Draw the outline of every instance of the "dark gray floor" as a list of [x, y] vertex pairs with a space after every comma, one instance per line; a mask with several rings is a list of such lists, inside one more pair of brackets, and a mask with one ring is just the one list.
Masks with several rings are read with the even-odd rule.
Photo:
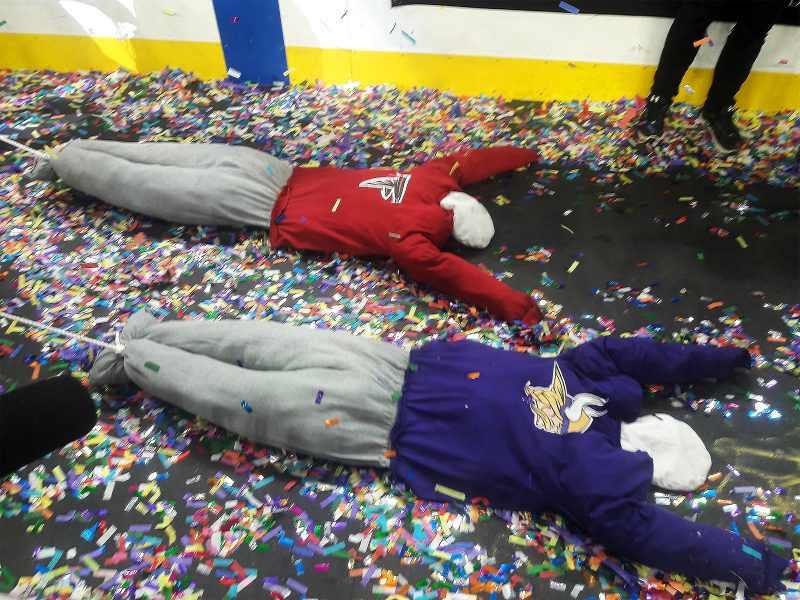
[[[569, 181], [563, 164], [548, 165], [554, 176], [533, 168], [466, 190], [486, 200], [496, 225], [496, 236], [487, 250], [460, 253], [492, 270], [514, 272], [508, 283], [521, 289], [535, 287], [564, 308], [559, 315], [595, 329], [607, 328], [610, 319], [620, 333], [649, 327], [663, 338], [687, 329], [680, 339], [693, 339], [704, 319], [713, 338], [732, 328], [719, 320], [727, 312], [741, 319], [741, 334], [754, 340], [768, 360], [782, 344], [766, 341], [772, 329], [790, 340], [793, 332], [783, 318], [799, 300], [800, 248], [796, 191], [761, 185], [743, 191], [715, 187], [702, 176], [690, 171], [670, 176], [636, 177], [626, 186], [597, 182], [588, 170]], [[800, 414], [790, 393], [798, 387], [798, 379], [767, 366], [718, 385], [705, 384], [654, 393], [645, 410], [671, 413], [690, 422], [713, 451], [713, 470], [727, 475], [731, 464], [742, 475], [732, 478], [719, 495], [746, 508], [754, 503], [731, 492], [733, 485], [781, 488], [766, 504], [781, 515], [775, 520], [787, 534], [768, 533], [798, 546], [800, 536], [784, 515], [799, 508]], [[131, 480], [117, 485], [114, 503], [100, 501], [101, 490], [83, 499], [67, 498], [51, 507], [58, 516], [78, 511], [70, 522], [48, 522], [39, 534], [25, 533], [33, 520], [25, 514], [1, 519], [0, 564], [18, 576], [33, 574], [32, 553], [37, 546], [78, 547], [78, 555], [98, 547], [79, 538], [82, 530], [102, 520], [122, 531], [145, 519], [139, 513], [124, 511], [130, 487], [145, 482], [151, 473], [164, 471], [156, 461], [131, 468]], [[373, 596], [371, 588], [348, 576], [348, 559], [330, 557], [330, 571], [316, 572], [311, 566], [319, 560], [305, 559], [305, 575], [299, 575], [291, 552], [275, 543], [266, 555], [243, 548], [234, 556], [244, 568], [258, 568], [258, 579], [238, 598], [263, 598], [262, 577], [293, 577], [309, 587], [308, 597], [359, 598]], [[182, 498], [188, 491], [208, 490], [205, 480], [221, 471], [242, 485], [248, 477], [208, 458], [221, 447], [233, 445], [231, 437], [188, 437], [189, 456], [169, 469], [169, 478], [159, 481], [163, 497], [175, 502], [177, 536], [187, 533], [190, 512]], [[153, 423], [175, 446], [186, 421], [171, 409], [153, 411], [150, 403], [128, 405], [128, 395], [104, 397], [101, 420], [113, 428], [115, 419], [128, 414], [156, 417]], [[482, 544], [499, 563], [512, 563], [514, 551], [525, 550], [534, 566], [545, 559], [531, 549], [511, 545], [505, 522], [496, 517], [479, 523], [475, 533], [460, 535], [458, 541]], [[0, 386], [25, 386], [32, 373], [25, 354], [36, 355], [41, 349], [19, 334], [0, 331], [1, 336], [26, 346], [15, 359], [0, 358]], [[301, 506], [316, 524], [331, 519], [329, 511], [300, 493], [301, 484], [286, 492], [282, 488], [293, 479], [288, 473], [275, 473], [277, 480], [261, 490]], [[568, 591], [550, 590], [549, 581], [527, 574], [524, 566], [513, 573], [523, 578], [513, 586], [516, 591], [532, 585], [537, 598], [562, 598], [585, 578], [576, 572], [558, 576]], [[639, 306], [624, 299], [602, 300], [610, 281], [648, 292], [661, 301]], [[403, 564], [393, 555], [379, 563], [417, 584], [432, 574], [428, 564]], [[221, 598], [228, 587], [196, 572], [194, 564], [187, 575], [205, 590], [205, 598]], [[731, 519], [712, 501], [698, 513], [697, 520], [730, 528]], [[780, 419], [747, 416], [754, 404], [748, 393], [761, 395], [782, 415]], [[535, 244], [554, 250], [550, 263], [525, 262], [514, 257]], [[0, 262], [0, 272], [10, 271], [0, 283], [0, 298], [16, 298], [14, 262]], [[158, 223], [143, 230], [149, 240], [174, 239], [175, 230]], [[312, 472], [306, 479], [338, 483], [335, 465]], [[545, 182], [553, 195], [524, 200], [533, 181]], [[735, 210], [747, 193], [750, 205], [765, 210], [758, 213]], [[56, 455], [43, 463], [50, 469], [57, 464], [68, 466], [67, 458]], [[578, 598], [594, 597], [603, 590], [596, 585], [579, 592]], [[221, 245], [229, 244], [237, 233], [223, 231], [217, 236]], [[362, 533], [365, 523], [353, 519], [345, 531]], [[499, 193], [514, 200], [503, 207], [491, 202]], [[539, 284], [543, 271], [562, 288]], [[292, 530], [292, 514], [279, 515], [284, 528]], [[199, 281], [204, 273], [200, 268], [181, 282]], [[689, 517], [688, 500], [672, 510]], [[304, 258], [280, 266], [304, 268]], [[722, 227], [730, 232], [725, 238], [708, 229]], [[748, 536], [744, 514], [735, 521]], [[201, 487], [184, 483], [200, 475]], [[702, 399], [697, 412], [690, 406], [693, 399]], [[709, 402], [739, 405], [729, 410]], [[19, 314], [36, 316], [27, 305]], [[100, 516], [80, 512], [108, 510]], [[576, 259], [580, 263], [571, 273], [567, 271]], [[66, 201], [86, 205], [85, 198]], [[82, 563], [62, 559], [61, 565]], [[612, 582], [612, 572], [601, 571]], [[318, 287], [317, 295], [330, 294]]]

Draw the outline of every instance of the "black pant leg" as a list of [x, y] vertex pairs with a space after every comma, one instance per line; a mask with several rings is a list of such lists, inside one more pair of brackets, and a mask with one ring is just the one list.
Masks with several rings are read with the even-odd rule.
[[697, 54], [698, 48], [694, 46], [694, 42], [704, 37], [709, 25], [719, 14], [724, 2], [720, 0], [685, 0], [681, 5], [678, 13], [668, 33], [651, 90], [651, 94], [665, 98], [672, 99], [677, 94], [681, 80]]
[[60, 376], [31, 384], [0, 396], [0, 478], [41, 457], [68, 444], [89, 432], [97, 421], [94, 402], [78, 380], [70, 376]]
[[737, 21], [726, 42], [716, 66], [712, 83], [704, 108], [712, 113], [734, 104], [734, 98], [747, 78], [769, 32], [786, 4], [785, 0], [763, 0], [739, 3]]

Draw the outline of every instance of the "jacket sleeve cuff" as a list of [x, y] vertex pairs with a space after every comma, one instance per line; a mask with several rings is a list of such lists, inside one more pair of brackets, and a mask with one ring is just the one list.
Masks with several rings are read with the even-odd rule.
[[517, 319], [527, 326], [531, 326], [536, 324], [542, 320], [542, 315], [539, 309], [530, 297], [526, 297], [527, 305], [522, 316]]

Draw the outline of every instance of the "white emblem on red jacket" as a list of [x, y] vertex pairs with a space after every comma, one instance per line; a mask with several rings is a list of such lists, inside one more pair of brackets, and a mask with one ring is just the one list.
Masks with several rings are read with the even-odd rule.
[[375, 188], [381, 190], [381, 195], [384, 200], [389, 200], [393, 204], [400, 204], [402, 201], [411, 177], [409, 174], [399, 174], [395, 176], [387, 176], [374, 178], [366, 180], [360, 183], [358, 187], [365, 188]]

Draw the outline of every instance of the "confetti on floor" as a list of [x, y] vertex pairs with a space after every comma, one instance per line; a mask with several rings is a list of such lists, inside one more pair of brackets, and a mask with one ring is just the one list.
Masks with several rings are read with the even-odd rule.
[[[102, 419], [91, 435], [0, 482], [0, 517], [4, 533], [26, 542], [15, 550], [25, 568], [9, 569], [3, 556], [1, 586], [41, 597], [247, 598], [326, 597], [337, 586], [352, 586], [354, 597], [398, 595], [431, 600], [448, 592], [494, 597], [575, 597], [734, 598], [736, 589], [660, 573], [612, 557], [556, 516], [497, 511], [475, 498], [452, 504], [425, 503], [396, 487], [385, 473], [316, 462], [240, 439], [138, 391], [110, 390], [94, 394]], [[762, 427], [784, 423], [800, 406], [800, 388], [788, 393], [771, 378], [800, 374], [800, 306], [754, 296], [775, 322], [755, 339], [744, 315], [728, 303], [697, 316], [680, 311], [688, 295], [640, 284], [599, 279], [584, 288], [587, 309], [568, 311], [548, 296], [561, 285], [548, 278], [543, 291], [532, 289], [547, 318], [531, 329], [504, 324], [407, 280], [389, 263], [270, 249], [265, 232], [163, 224], [97, 203], [61, 187], [21, 181], [22, 153], [7, 153], [0, 165], [0, 278], [3, 309], [111, 343], [129, 314], [145, 307], [160, 317], [270, 319], [300, 326], [339, 329], [408, 346], [432, 339], [468, 337], [491, 345], [550, 355], [610, 332], [676, 341], [749, 347], [762, 382], [758, 391], [694, 387], [652, 389], [652, 401], [699, 418], [693, 425], [723, 421]], [[631, 100], [608, 103], [517, 103], [489, 98], [465, 98], [429, 90], [399, 91], [390, 87], [290, 87], [276, 93], [238, 82], [205, 83], [183, 73], [166, 71], [152, 75], [1, 73], [0, 134], [14, 133], [37, 148], [99, 133], [108, 139], [243, 142], [301, 164], [402, 169], [467, 145], [511, 142], [537, 146], [545, 161], [525, 190], [499, 211], [553, 199], [556, 183], [586, 179], [616, 187], [588, 200], [598, 214], [614, 214], [631, 205], [623, 190], [645, 177], [677, 177], [688, 168], [727, 190], [725, 232], [741, 221], [770, 225], [797, 217], [796, 208], [763, 209], [748, 185], [797, 186], [788, 157], [796, 151], [790, 132], [800, 124], [795, 114], [738, 117], [752, 139], [749, 151], [741, 158], [717, 158], [697, 130], [697, 109], [678, 104], [663, 145], [646, 153], [634, 149], [618, 121], [637, 105]], [[797, 503], [788, 473], [778, 472], [767, 487], [748, 454], [727, 439], [717, 440], [732, 466], [692, 495], [651, 493], [651, 499], [688, 518], [719, 519], [748, 536], [751, 525], [775, 547], [790, 551], [798, 543]], [[0, 393], [14, 389], [21, 381], [5, 374], [4, 365], [37, 366], [43, 378], [67, 370], [84, 379], [96, 352], [84, 344], [67, 344], [52, 333], [15, 331], [12, 321], [0, 318]], [[601, 310], [615, 302], [643, 318], [658, 305], [675, 307], [677, 330], [655, 322], [627, 331]], [[566, 271], [576, 256], [544, 240], [506, 249], [519, 263], [568, 261], [552, 273]], [[570, 220], [557, 231], [569, 238], [587, 235]], [[774, 446], [754, 438], [752, 452], [769, 452]], [[591, 272], [585, 256], [571, 278]], [[703, 219], [691, 213], [681, 228]], [[517, 287], [541, 284], [537, 276]], [[787, 430], [788, 449], [797, 433]], [[666, 217], [657, 226], [676, 226]]]

